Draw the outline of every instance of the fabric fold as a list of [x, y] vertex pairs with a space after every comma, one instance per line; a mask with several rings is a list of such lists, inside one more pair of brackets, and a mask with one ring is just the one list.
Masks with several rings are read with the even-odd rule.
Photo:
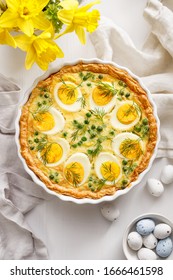
[[104, 60], [110, 60], [120, 65], [128, 68], [135, 74], [139, 76], [144, 84], [150, 91], [153, 95], [154, 100], [157, 106], [158, 115], [161, 123], [160, 128], [161, 140], [159, 144], [158, 157], [173, 157], [172, 147], [173, 132], [172, 125], [171, 125], [173, 117], [172, 110], [173, 112], [173, 90], [172, 86], [173, 74], [173, 14], [171, 10], [166, 7], [158, 0], [149, 0], [144, 11], [144, 17], [151, 26], [151, 33], [148, 37], [141, 50], [137, 48], [127, 33], [120, 27], [110, 20], [106, 18], [102, 18], [101, 23], [97, 30], [92, 34], [90, 36], [98, 57]]

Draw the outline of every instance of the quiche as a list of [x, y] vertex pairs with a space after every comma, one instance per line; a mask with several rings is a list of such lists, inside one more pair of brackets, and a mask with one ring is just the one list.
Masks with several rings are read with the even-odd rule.
[[80, 199], [86, 198], [97, 199], [106, 196], [112, 196], [119, 190], [130, 188], [132, 184], [147, 167], [155, 150], [158, 134], [157, 122], [152, 104], [145, 89], [141, 87], [140, 83], [125, 70], [111, 64], [95, 63], [85, 63], [81, 62], [74, 65], [65, 66], [45, 79], [39, 82], [32, 91], [27, 101], [22, 107], [20, 119], [20, 152], [27, 165], [44, 184], [49, 189], [56, 193]]

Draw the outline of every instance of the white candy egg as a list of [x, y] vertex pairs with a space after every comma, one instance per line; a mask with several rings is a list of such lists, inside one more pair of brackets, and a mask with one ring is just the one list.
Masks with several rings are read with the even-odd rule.
[[141, 260], [156, 260], [158, 258], [154, 251], [150, 250], [152, 249], [145, 248], [141, 248], [137, 253], [137, 255], [140, 261]]
[[33, 122], [34, 128], [44, 134], [48, 135], [52, 135], [57, 133], [60, 131], [62, 131], [65, 125], [65, 121], [63, 116], [60, 111], [52, 107], [50, 107], [49, 110], [43, 113], [37, 114]]
[[38, 156], [40, 160], [44, 162], [46, 166], [50, 167], [54, 167], [58, 165], [59, 165], [65, 161], [68, 155], [70, 148], [69, 144], [65, 139], [61, 138], [57, 138], [56, 141], [52, 142], [53, 143], [48, 143], [47, 148], [46, 146], [44, 151], [38, 153]]
[[117, 105], [113, 111], [112, 110], [110, 121], [113, 128], [121, 130], [129, 130], [135, 126], [139, 121], [141, 114], [141, 113], [138, 106], [135, 102], [131, 101], [124, 101], [117, 104]]
[[159, 223], [161, 224], [157, 224], [155, 227], [154, 232], [154, 236], [159, 239], [163, 239], [167, 237], [171, 234], [172, 230], [170, 226], [169, 225], [164, 223]]
[[[88, 157], [86, 154], [78, 152], [79, 153], [75, 153], [67, 159], [64, 169], [65, 178], [68, 180], [67, 171], [71, 179], [70, 183], [73, 184], [75, 183], [77, 187], [83, 184], [84, 184], [88, 177], [90, 173], [91, 169], [91, 165]], [[75, 177], [75, 173], [77, 175], [76, 180], [74, 183]]]
[[136, 232], [130, 232], [127, 238], [127, 242], [130, 248], [135, 251], [139, 250], [142, 246], [143, 240], [142, 242], [142, 238], [140, 234]]
[[[112, 98], [106, 97], [106, 93], [104, 96], [104, 90], [98, 89], [99, 88], [96, 84], [95, 87], [93, 82], [92, 90], [93, 89], [91, 94], [89, 98], [90, 109], [91, 108], [93, 110], [103, 110], [105, 112], [110, 112], [115, 105], [116, 99], [116, 97], [114, 96], [110, 97]], [[104, 82], [104, 84], [108, 84], [107, 85], [112, 87], [113, 86], [112, 83], [108, 82]]]
[[121, 133], [114, 137], [113, 141], [112, 142], [112, 148], [115, 153], [116, 154], [123, 158], [132, 159], [134, 158], [130, 158], [130, 154], [129, 156], [124, 156], [122, 153], [120, 149], [120, 145], [121, 147], [122, 143], [125, 143], [125, 140], [132, 140], [132, 144], [129, 144], [130, 147], [130, 145], [132, 146], [130, 150], [130, 152], [134, 149], [132, 157], [133, 156], [137, 156], [137, 152], [138, 152], [135, 145], [133, 149], [133, 144], [136, 143], [136, 147], [137, 146], [139, 142], [139, 152], [142, 152], [144, 150], [144, 146], [143, 142], [140, 137], [133, 133], [129, 132], [123, 132], [125, 133]]
[[148, 190], [153, 196], [157, 197], [161, 196], [164, 191], [164, 188], [162, 183], [158, 180], [153, 178], [149, 178], [147, 181], [147, 186]]
[[120, 213], [119, 209], [117, 208], [118, 207], [113, 204], [115, 203], [104, 203], [101, 208], [101, 212], [103, 216], [103, 217], [112, 222], [116, 220], [119, 217]]
[[65, 110], [71, 112], [76, 112], [80, 110], [81, 108], [81, 104], [80, 99], [82, 98], [82, 94], [79, 88], [77, 85], [71, 82], [69, 82], [65, 81], [64, 83], [62, 82], [57, 83], [54, 88], [54, 96], [55, 100], [60, 107]]
[[95, 171], [99, 179], [106, 179], [106, 184], [109, 185], [113, 185], [120, 179], [122, 175], [121, 166], [119, 161], [115, 156], [110, 153], [106, 152], [103, 152], [99, 154], [95, 162]]
[[173, 182], [173, 165], [167, 165], [162, 169], [161, 176], [161, 181], [165, 184], [169, 184]]
[[157, 242], [158, 242], [156, 237], [151, 233], [148, 235], [143, 237], [143, 243], [145, 247], [149, 249], [153, 249], [157, 246]]

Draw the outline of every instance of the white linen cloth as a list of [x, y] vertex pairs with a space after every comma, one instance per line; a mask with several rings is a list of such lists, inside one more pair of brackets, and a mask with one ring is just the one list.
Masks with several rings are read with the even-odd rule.
[[90, 35], [91, 39], [96, 51], [98, 58], [112, 61], [120, 65], [127, 67], [135, 74], [141, 77], [143, 82], [146, 86], [153, 94], [153, 98], [157, 106], [159, 119], [161, 123], [161, 127], [160, 131], [161, 135], [161, 140], [159, 146], [157, 157], [173, 157], [173, 128], [172, 124], [173, 118], [173, 15], [172, 11], [157, 0], [149, 0], [144, 11], [144, 16], [145, 18], [151, 26], [151, 34], [150, 34], [141, 50], [137, 49], [130, 37], [123, 29], [116, 25], [110, 20], [106, 18], [102, 18], [101, 22], [98, 28], [94, 33]]
[[[14, 122], [21, 94], [19, 95], [20, 88], [15, 83], [4, 76], [0, 75], [0, 173], [0, 259], [48, 259], [47, 251], [43, 242], [33, 235], [32, 231], [27, 224], [25, 220], [25, 214], [45, 199], [51, 199], [51, 197], [40, 187], [33, 183], [30, 177], [25, 171], [22, 164], [18, 158], [14, 138], [15, 127]], [[131, 69], [136, 74], [143, 77], [143, 81], [155, 95], [153, 95], [158, 107], [158, 111], [161, 122], [161, 133], [162, 139], [160, 143], [158, 156], [173, 157], [173, 148], [172, 139], [173, 133], [171, 125], [171, 121], [173, 118], [173, 95], [168, 93], [173, 93], [172, 88], [172, 81], [173, 73], [172, 68], [173, 33], [172, 35], [173, 13], [156, 0], [149, 1], [144, 13], [145, 18], [151, 23], [151, 34], [142, 50], [137, 49], [127, 34], [120, 28], [107, 19], [103, 19], [99, 28], [91, 37], [97, 53], [98, 57], [107, 60], [112, 60]]]

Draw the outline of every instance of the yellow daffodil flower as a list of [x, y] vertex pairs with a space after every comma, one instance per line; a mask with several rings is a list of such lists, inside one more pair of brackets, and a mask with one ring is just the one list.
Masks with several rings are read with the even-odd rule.
[[26, 35], [31, 36], [33, 33], [35, 28], [43, 30], [47, 29], [50, 25], [50, 23], [46, 18], [42, 10], [46, 6], [49, 1], [50, 0], [6, 0], [7, 6], [8, 7], [6, 11], [1, 15], [0, 20], [0, 24], [1, 28], [18, 28], [26, 34]]
[[17, 45], [14, 39], [11, 35], [7, 29], [0, 28], [0, 44], [3, 44], [11, 46], [15, 48], [17, 47]]
[[20, 35], [15, 37], [16, 43], [17, 41], [17, 46], [22, 50], [27, 52], [25, 63], [25, 65], [26, 69], [30, 69], [34, 63], [35, 62], [37, 63], [42, 70], [47, 70], [49, 63], [53, 61], [57, 58], [59, 57], [60, 58], [64, 56], [63, 52], [62, 51], [57, 44], [53, 41], [54, 37], [54, 31], [52, 25], [49, 29], [43, 32], [39, 35], [38, 36], [32, 35], [33, 36], [29, 37], [26, 35]]
[[96, 0], [84, 6], [78, 7], [79, 6], [78, 1], [74, 0], [65, 0], [59, 3], [59, 5], [64, 9], [59, 10], [58, 13], [58, 17], [67, 27], [64, 32], [56, 36], [56, 38], [57, 38], [67, 33], [75, 31], [78, 37], [82, 44], [85, 44], [86, 41], [84, 27], [89, 32], [94, 32], [98, 25], [98, 21], [100, 18], [100, 14], [98, 10], [93, 10], [90, 12], [88, 12], [89, 9], [96, 4], [100, 3], [100, 0]]

